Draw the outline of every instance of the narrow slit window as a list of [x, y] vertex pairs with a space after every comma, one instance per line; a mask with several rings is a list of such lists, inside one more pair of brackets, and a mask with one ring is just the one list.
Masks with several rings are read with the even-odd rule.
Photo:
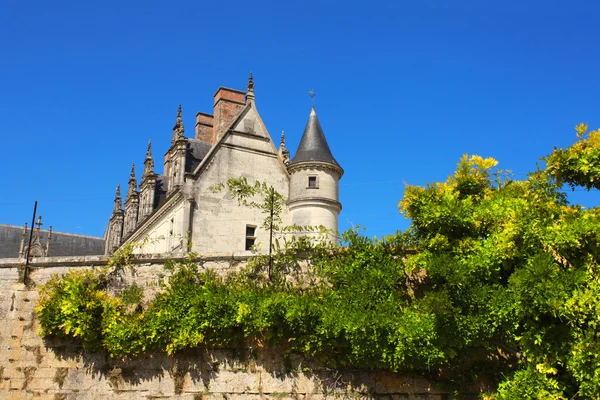
[[256, 234], [256, 226], [252, 225], [246, 225], [245, 249], [246, 251], [251, 250], [252, 246], [254, 246], [256, 239], [255, 232]]
[[318, 189], [318, 184], [317, 177], [315, 176], [309, 176], [308, 179], [308, 188], [313, 189]]

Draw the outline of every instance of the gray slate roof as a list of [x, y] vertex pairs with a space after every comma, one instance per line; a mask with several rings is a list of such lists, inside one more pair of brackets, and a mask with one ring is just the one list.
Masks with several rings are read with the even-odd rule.
[[[104, 238], [57, 232], [53, 232], [49, 250], [49, 256], [75, 256], [98, 255], [104, 254]], [[0, 224], [0, 258], [17, 258], [19, 253], [20, 244], [23, 227]], [[45, 246], [48, 235], [48, 230], [40, 230], [40, 239], [42, 246]]]
[[188, 139], [189, 146], [188, 149], [188, 155], [192, 157], [186, 157], [186, 172], [193, 172], [195, 169], [208, 153], [212, 147], [212, 144], [195, 139]]
[[296, 163], [314, 161], [328, 163], [338, 166], [339, 165], [333, 156], [326, 140], [322, 129], [313, 106], [309, 118], [298, 148], [295, 155], [289, 164], [292, 165]]

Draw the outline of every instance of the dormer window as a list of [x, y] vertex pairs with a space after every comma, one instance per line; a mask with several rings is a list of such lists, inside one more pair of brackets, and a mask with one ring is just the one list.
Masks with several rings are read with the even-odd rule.
[[308, 184], [307, 188], [312, 189], [318, 189], [318, 183], [317, 176], [308, 176]]

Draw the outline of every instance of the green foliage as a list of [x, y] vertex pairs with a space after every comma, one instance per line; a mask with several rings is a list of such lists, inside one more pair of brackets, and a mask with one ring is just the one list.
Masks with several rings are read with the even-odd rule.
[[102, 343], [102, 332], [97, 328], [101, 325], [104, 305], [110, 296], [104, 291], [106, 284], [106, 271], [72, 271], [62, 278], [56, 276], [52, 277], [49, 282], [39, 288], [40, 300], [36, 307], [37, 316], [40, 322], [40, 334], [47, 335], [68, 336], [81, 340], [85, 346], [92, 348], [100, 347]]
[[[461, 354], [455, 362], [477, 359], [481, 348], [488, 359], [496, 358], [494, 370], [501, 371], [507, 378], [500, 378], [497, 394], [490, 397], [501, 399], [596, 398], [600, 397], [600, 354], [596, 345], [600, 332], [592, 321], [598, 320], [597, 295], [600, 220], [597, 209], [586, 210], [580, 207], [569, 205], [560, 190], [562, 184], [545, 170], [539, 170], [519, 182], [493, 171], [494, 161], [474, 156], [460, 160], [457, 172], [446, 181], [425, 187], [407, 187], [399, 208], [414, 222], [408, 233], [417, 245], [418, 253], [405, 261], [413, 269], [427, 276], [422, 299], [445, 293], [444, 304], [453, 318], [445, 331], [438, 331], [446, 354]], [[449, 331], [456, 341], [444, 336]], [[553, 160], [556, 152], [546, 159]]]
[[133, 305], [138, 304], [142, 301], [143, 297], [143, 289], [135, 283], [119, 293], [119, 297], [124, 305]]
[[[105, 349], [115, 358], [162, 350], [171, 353], [195, 346], [217, 346], [244, 339], [256, 341], [260, 345], [276, 345], [314, 358], [330, 365], [417, 371], [454, 385], [458, 392], [480, 382], [496, 388], [482, 397], [489, 399], [577, 399], [600, 398], [600, 225], [599, 210], [570, 205], [560, 188], [572, 167], [552, 161], [560, 158], [558, 149], [547, 157], [549, 168], [531, 173], [526, 180], [514, 180], [506, 173], [494, 169], [497, 161], [474, 156], [461, 158], [456, 172], [445, 181], [423, 187], [407, 186], [399, 208], [413, 222], [410, 229], [382, 239], [369, 239], [352, 230], [343, 234], [340, 248], [303, 236], [275, 240], [273, 258], [258, 254], [242, 271], [223, 276], [201, 271], [193, 258], [166, 266], [171, 275], [156, 298], [141, 307], [131, 307], [142, 300], [140, 288], [130, 288], [115, 297], [105, 292], [106, 271], [68, 273], [63, 279], [54, 278], [40, 289], [41, 298], [38, 311], [42, 333], [80, 338], [86, 346]], [[257, 208], [270, 217], [272, 188], [260, 184], [250, 185], [243, 180], [230, 180], [227, 188], [243, 205]], [[598, 181], [595, 160], [585, 174], [587, 180], [570, 178], [575, 185]], [[581, 140], [565, 152], [577, 152], [582, 145]], [[588, 148], [595, 139], [581, 135]], [[276, 222], [279, 231], [300, 229], [282, 227]], [[318, 228], [305, 228], [325, 235]], [[265, 269], [273, 267], [267, 279]]]
[[600, 189], [600, 130], [596, 130], [588, 131], [588, 125], [581, 123], [576, 127], [578, 142], [566, 149], [555, 149], [552, 154], [544, 158], [547, 164], [547, 169], [549, 173], [556, 177], [558, 182], [568, 184], [572, 187], [579, 186], [584, 186], [589, 190], [593, 188]]

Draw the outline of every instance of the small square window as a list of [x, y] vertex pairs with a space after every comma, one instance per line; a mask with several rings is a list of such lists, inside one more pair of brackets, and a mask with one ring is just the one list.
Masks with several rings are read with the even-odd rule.
[[315, 189], [319, 188], [318, 187], [318, 184], [317, 177], [315, 176], [309, 176], [308, 179], [308, 188]]
[[256, 239], [255, 235], [256, 231], [256, 226], [250, 225], [246, 225], [246, 235], [245, 246], [245, 250], [251, 250], [252, 246], [254, 246]]

